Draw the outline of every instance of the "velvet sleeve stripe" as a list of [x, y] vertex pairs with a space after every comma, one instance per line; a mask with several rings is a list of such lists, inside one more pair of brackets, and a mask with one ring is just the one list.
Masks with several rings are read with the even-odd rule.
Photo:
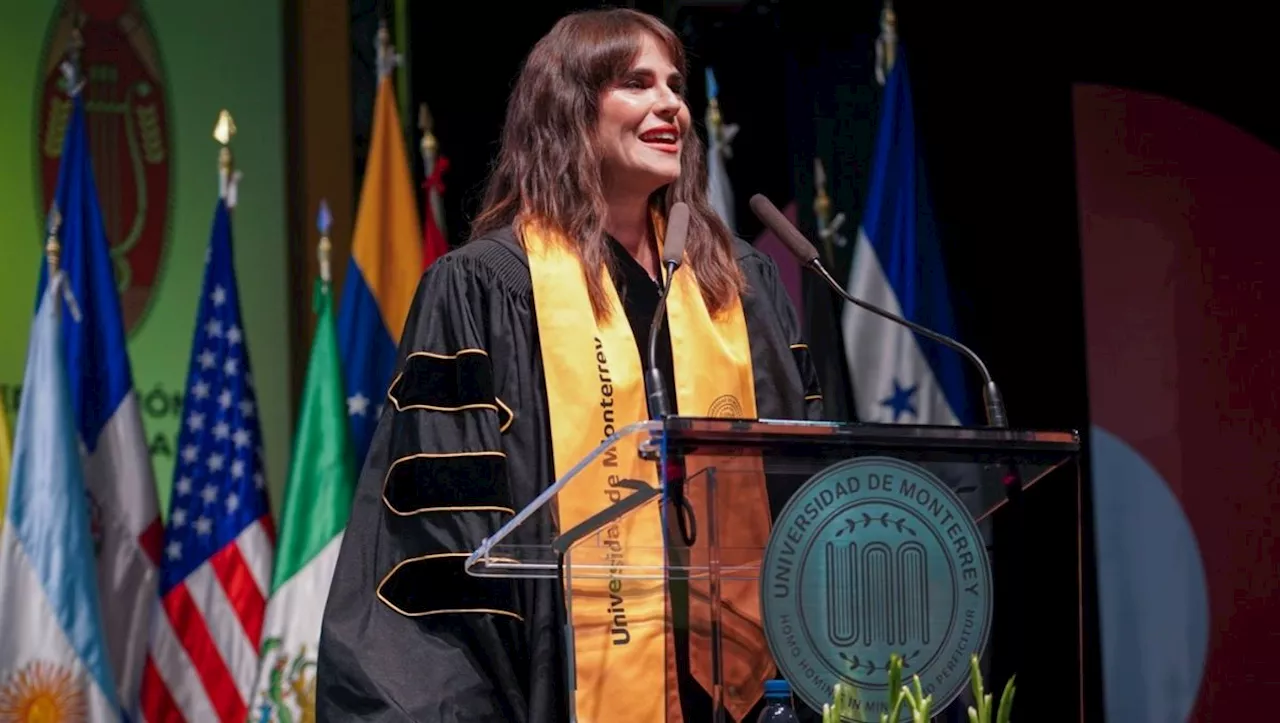
[[419, 453], [399, 458], [390, 465], [384, 480], [383, 498], [388, 509], [401, 517], [419, 514], [488, 511], [516, 514], [509, 506], [506, 454], [494, 451], [451, 453]]
[[377, 597], [395, 612], [410, 617], [417, 617], [442, 614], [494, 614], [524, 620], [516, 611], [515, 588], [509, 580], [474, 576], [466, 571], [464, 564], [467, 553], [436, 553], [408, 559], [401, 562], [382, 578], [377, 587]]
[[424, 351], [410, 352], [388, 391], [388, 397], [397, 411], [420, 410], [443, 412], [459, 412], [478, 409], [490, 409], [499, 416], [499, 432], [506, 432], [515, 417], [512, 410], [496, 396], [491, 358], [483, 349], [461, 349], [455, 354], [442, 354]]
[[813, 362], [809, 348], [807, 344], [792, 344], [790, 348], [797, 368], [800, 374], [806, 400], [816, 400], [822, 398], [821, 386], [816, 367]]

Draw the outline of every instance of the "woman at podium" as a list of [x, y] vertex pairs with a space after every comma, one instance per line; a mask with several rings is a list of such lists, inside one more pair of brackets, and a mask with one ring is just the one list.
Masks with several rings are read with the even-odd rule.
[[[645, 580], [528, 580], [475, 577], [463, 568], [467, 555], [616, 430], [651, 417], [646, 395], [649, 332], [662, 288], [669, 288], [656, 356], [671, 412], [694, 417], [805, 419], [820, 415], [820, 392], [795, 313], [771, 260], [731, 234], [706, 201], [705, 156], [684, 98], [685, 56], [677, 36], [657, 19], [626, 9], [565, 16], [531, 51], [511, 95], [498, 160], [467, 244], [436, 261], [424, 275], [403, 332], [399, 364], [362, 475], [327, 603], [318, 660], [318, 718], [325, 721], [449, 723], [562, 723], [573, 713], [583, 723], [643, 723], [708, 720], [710, 705], [705, 613], [686, 588]], [[758, 711], [764, 682], [776, 673], [760, 628], [758, 599], [726, 590], [727, 627], [737, 632], [725, 651], [725, 708], [740, 722]], [[572, 525], [610, 504], [623, 478], [658, 485], [656, 464], [638, 459], [636, 440], [624, 440], [558, 496], [531, 526]], [[736, 490], [734, 535], [763, 546], [770, 515], [761, 475], [759, 489]], [[640, 516], [614, 527], [621, 565], [662, 547], [657, 518]], [[681, 201], [690, 210], [683, 262], [668, 279], [660, 265], [669, 210]]]

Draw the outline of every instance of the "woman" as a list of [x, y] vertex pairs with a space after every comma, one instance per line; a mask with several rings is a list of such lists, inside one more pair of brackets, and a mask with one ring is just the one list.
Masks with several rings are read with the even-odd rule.
[[[570, 705], [583, 723], [705, 719], [709, 704], [705, 638], [667, 629], [667, 612], [697, 620], [699, 607], [673, 587], [633, 580], [575, 581], [577, 604], [566, 615], [563, 588], [554, 580], [515, 581], [468, 576], [464, 557], [615, 429], [646, 418], [643, 350], [658, 298], [662, 218], [680, 200], [692, 209], [684, 266], [673, 274], [659, 356], [673, 409], [691, 416], [814, 418], [821, 400], [795, 316], [769, 259], [730, 235], [704, 198], [704, 154], [682, 95], [685, 61], [680, 41], [660, 21], [632, 10], [582, 12], [562, 19], [531, 51], [511, 97], [497, 166], [468, 244], [437, 261], [424, 275], [402, 337], [401, 364], [363, 472], [326, 609], [319, 659], [318, 711], [321, 720], [557, 723], [568, 720]], [[582, 489], [557, 497], [556, 522], [561, 530], [618, 498], [617, 480], [626, 477], [656, 482], [653, 464], [637, 460], [632, 442], [619, 444], [618, 469], [586, 471]], [[774, 667], [758, 644], [726, 652], [733, 674], [725, 701], [738, 720], [751, 714]], [[632, 562], [660, 538], [653, 519], [627, 522], [613, 531]], [[741, 600], [743, 630], [760, 632], [749, 593]], [[577, 632], [572, 647], [564, 641], [568, 622]], [[577, 693], [566, 694], [571, 671]], [[761, 491], [751, 504], [768, 505]]]

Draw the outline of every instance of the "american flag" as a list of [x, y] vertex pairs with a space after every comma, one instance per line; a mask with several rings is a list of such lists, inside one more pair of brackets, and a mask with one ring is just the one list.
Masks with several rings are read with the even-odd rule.
[[258, 666], [260, 637], [270, 584], [274, 536], [264, 476], [261, 437], [234, 271], [228, 203], [220, 198], [216, 208], [199, 307], [179, 433], [170, 512], [165, 532], [159, 590], [162, 613], [154, 618], [142, 689], [141, 712], [147, 722], [214, 721], [242, 723], [246, 716]]

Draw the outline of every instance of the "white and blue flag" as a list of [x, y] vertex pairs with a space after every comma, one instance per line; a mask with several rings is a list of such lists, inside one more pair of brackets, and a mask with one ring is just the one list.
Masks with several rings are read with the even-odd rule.
[[[872, 173], [847, 285], [848, 293], [931, 329], [955, 337], [955, 325], [947, 282], [931, 212], [918, 149], [905, 55], [900, 50], [888, 75], [872, 159]], [[847, 364], [854, 389], [858, 419], [865, 422], [949, 425], [972, 423], [972, 399], [965, 381], [963, 359], [954, 352], [919, 336], [907, 328], [847, 304], [842, 323]]]
[[60, 318], [65, 276], [56, 273], [43, 292], [33, 323], [14, 443], [6, 522], [0, 529], [0, 720], [119, 721], [121, 713], [103, 629], [80, 446], [66, 366]]

